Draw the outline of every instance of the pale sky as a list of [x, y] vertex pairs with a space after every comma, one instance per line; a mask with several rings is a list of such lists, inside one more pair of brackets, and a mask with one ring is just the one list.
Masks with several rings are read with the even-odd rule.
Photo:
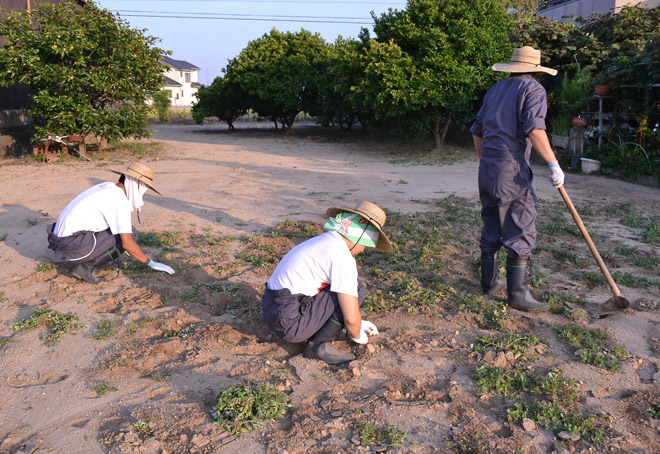
[[403, 0], [306, 0], [140, 0], [97, 0], [98, 6], [116, 12], [134, 28], [149, 29], [145, 33], [162, 39], [158, 47], [172, 51], [171, 58], [187, 61], [200, 68], [199, 77], [201, 84], [209, 85], [216, 76], [222, 75], [221, 71], [226, 65], [228, 60], [236, 56], [247, 46], [248, 42], [259, 38], [273, 29], [295, 32], [303, 28], [314, 33], [318, 33], [329, 43], [333, 43], [338, 36], [357, 38], [361, 28], [366, 27], [371, 33], [373, 23], [370, 12], [374, 11], [378, 16], [389, 8], [403, 10], [407, 3]]

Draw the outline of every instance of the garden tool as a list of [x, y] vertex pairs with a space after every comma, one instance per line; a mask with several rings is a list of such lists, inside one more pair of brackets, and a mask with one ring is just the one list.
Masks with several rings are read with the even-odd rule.
[[619, 290], [594, 244], [577, 211], [571, 201], [563, 186], [560, 186], [558, 189], [561, 195], [573, 217], [589, 248], [597, 262], [614, 296], [601, 304], [596, 312], [597, 318], [603, 318], [612, 314], [618, 313], [630, 306], [629, 302]]

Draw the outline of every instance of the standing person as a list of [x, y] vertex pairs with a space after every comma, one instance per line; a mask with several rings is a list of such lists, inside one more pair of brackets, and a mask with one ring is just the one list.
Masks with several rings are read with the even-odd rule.
[[153, 170], [138, 162], [133, 162], [124, 172], [111, 171], [120, 175], [118, 183], [104, 182], [85, 190], [68, 203], [56, 221], [47, 228], [49, 246], [55, 253], [56, 257], [70, 267], [72, 275], [89, 283], [96, 284], [95, 269], [115, 259], [125, 251], [134, 258], [155, 270], [173, 274], [174, 270], [167, 265], [156, 262], [147, 257], [136, 241], [139, 233], [131, 221], [131, 212], [136, 212], [139, 220], [140, 209], [144, 203], [143, 196], [148, 188], [161, 195], [153, 186]]
[[[557, 70], [541, 66], [541, 52], [529, 46], [514, 49], [510, 63], [499, 63], [492, 66], [493, 71], [507, 72], [511, 75], [492, 86], [484, 97], [483, 104], [471, 129], [476, 152], [480, 159], [478, 180], [483, 226], [480, 242], [481, 256], [481, 285], [484, 293], [492, 295], [507, 285], [508, 305], [522, 311], [534, 312], [547, 310], [550, 306], [531, 297], [528, 286], [528, 268], [536, 237], [537, 200], [533, 185], [533, 174], [529, 164], [532, 145], [550, 168], [550, 180], [555, 187], [563, 186], [564, 176], [549, 142], [545, 129], [545, 118], [547, 111], [547, 95], [545, 89], [534, 77], [543, 74], [557, 75]], [[507, 281], [498, 278], [496, 254], [503, 246], [507, 251]]]
[[352, 341], [359, 344], [365, 344], [369, 341], [367, 335], [378, 335], [376, 325], [361, 318], [360, 309], [366, 294], [366, 288], [358, 276], [357, 266], [354, 258], [368, 247], [385, 252], [392, 251], [391, 243], [382, 230], [386, 217], [382, 209], [372, 203], [363, 201], [355, 209], [330, 207], [325, 213], [329, 218], [324, 227], [326, 232], [297, 245], [282, 258], [268, 281], [262, 301], [263, 312], [269, 328], [286, 342], [295, 343], [307, 341], [304, 356], [319, 359], [330, 364], [341, 364], [355, 359], [353, 354], [340, 352], [330, 345], [345, 326]]

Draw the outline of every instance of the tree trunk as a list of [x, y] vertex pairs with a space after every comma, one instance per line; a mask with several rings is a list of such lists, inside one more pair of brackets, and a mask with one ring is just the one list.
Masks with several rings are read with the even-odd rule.
[[450, 113], [444, 125], [440, 131], [440, 122], [438, 121], [435, 123], [432, 129], [433, 136], [434, 138], [435, 148], [434, 150], [438, 152], [442, 152], [444, 148], [444, 141], [451, 123], [451, 115]]

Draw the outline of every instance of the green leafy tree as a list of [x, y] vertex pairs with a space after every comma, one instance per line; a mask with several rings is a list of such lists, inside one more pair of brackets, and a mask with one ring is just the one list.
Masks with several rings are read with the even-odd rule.
[[276, 126], [278, 121], [291, 133], [296, 116], [302, 111], [314, 114], [320, 112], [319, 98], [321, 75], [327, 70], [329, 51], [329, 45], [319, 36], [303, 29], [299, 32], [283, 32], [273, 29], [269, 34], [265, 34], [260, 38], [249, 43], [236, 59], [232, 67], [232, 77], [249, 96], [252, 109], [274, 121]]
[[136, 30], [107, 10], [98, 8], [92, 1], [80, 9], [72, 3], [42, 4], [30, 12], [8, 13], [0, 22], [0, 35], [6, 36], [7, 42], [0, 51], [0, 85], [7, 86], [17, 83], [26, 84], [31, 89], [29, 114], [35, 121], [35, 136], [40, 139], [50, 133], [56, 135], [79, 134], [113, 142], [126, 137], [142, 138], [149, 135], [148, 116], [151, 108], [146, 103], [162, 86], [162, 69], [158, 61], [164, 50], [154, 47], [157, 38], [144, 35], [142, 30]]
[[405, 11], [390, 11], [377, 18], [374, 14], [376, 40], [383, 44], [396, 44], [401, 50], [403, 59], [410, 59], [411, 67], [401, 69], [383, 88], [399, 110], [396, 116], [405, 120], [408, 129], [431, 131], [436, 149], [441, 149], [448, 129], [452, 123], [467, 125], [473, 118], [473, 104], [481, 95], [485, 87], [493, 83], [497, 77], [490, 69], [493, 63], [511, 57], [511, 47], [508, 36], [513, 25], [502, 0], [409, 0]]
[[215, 116], [219, 119], [227, 124], [230, 130], [235, 130], [234, 121], [246, 113], [249, 107], [248, 96], [241, 88], [239, 84], [227, 74], [224, 78], [217, 76], [209, 87], [203, 86], [198, 90], [197, 97], [197, 102], [193, 105], [192, 112], [193, 118], [197, 124], [202, 124], [205, 117]]
[[170, 116], [169, 108], [171, 104], [171, 91], [165, 89], [157, 92], [153, 97], [153, 102], [160, 122], [165, 122], [169, 120]]

